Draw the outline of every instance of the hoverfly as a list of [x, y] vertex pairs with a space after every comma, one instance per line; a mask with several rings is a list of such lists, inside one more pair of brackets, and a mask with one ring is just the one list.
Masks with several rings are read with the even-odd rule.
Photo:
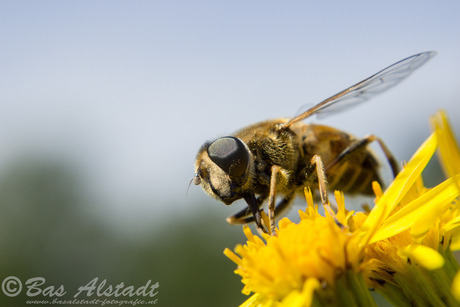
[[[301, 121], [313, 115], [334, 112], [358, 104], [396, 85], [434, 56], [435, 52], [431, 51], [416, 54], [399, 61], [356, 84], [326, 99], [294, 118], [281, 118], [264, 121], [242, 129], [230, 136], [225, 136], [204, 144], [197, 154], [193, 184], [202, 186], [206, 193], [228, 205], [239, 199], [244, 199], [249, 206], [226, 219], [231, 224], [242, 224], [254, 221], [259, 229], [266, 232], [261, 217], [261, 206], [268, 199], [268, 214], [272, 234], [275, 234], [275, 217], [288, 206], [296, 195], [303, 192], [303, 187], [308, 186], [315, 191], [319, 190], [319, 196], [325, 208], [329, 210], [327, 195], [328, 191], [340, 190], [348, 194], [356, 194], [373, 195], [372, 181], [382, 182], [379, 175], [377, 158], [366, 146], [374, 140], [380, 145], [395, 177], [399, 170], [398, 163], [381, 139], [372, 134], [360, 139], [332, 127], [314, 124], [307, 124]], [[276, 195], [282, 195], [281, 199], [275, 207]]]

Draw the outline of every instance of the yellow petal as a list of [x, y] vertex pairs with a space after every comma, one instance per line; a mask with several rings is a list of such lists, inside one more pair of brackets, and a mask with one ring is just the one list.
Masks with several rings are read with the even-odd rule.
[[348, 224], [347, 223], [347, 216], [345, 208], [345, 203], [344, 196], [343, 192], [337, 191], [334, 192], [334, 193], [337, 205], [337, 212], [336, 217], [338, 221], [344, 225]]
[[311, 306], [313, 300], [314, 292], [316, 289], [320, 288], [320, 282], [315, 278], [308, 278], [303, 287], [303, 291], [293, 291], [283, 299], [279, 307], [296, 307]]
[[375, 206], [364, 223], [361, 228], [361, 234], [363, 237], [363, 243], [367, 245], [367, 243], [384, 220], [388, 217], [395, 207], [409, 190], [417, 179], [434, 153], [438, 144], [436, 135], [432, 134], [422, 145], [403, 169], [397, 176], [386, 191], [377, 201]]
[[223, 252], [225, 256], [226, 256], [231, 260], [238, 265], [242, 264], [241, 263], [241, 258], [240, 258], [234, 253], [229, 249], [227, 248], [225, 248], [224, 252]]
[[452, 251], [456, 251], [460, 250], [460, 230], [458, 229], [456, 229], [453, 233], [451, 239], [450, 247]]
[[456, 217], [447, 222], [442, 228], [443, 231], [446, 232], [456, 229], [458, 229], [460, 226], [460, 216], [456, 216]]
[[400, 257], [406, 258], [410, 258], [412, 261], [417, 263], [429, 270], [438, 269], [444, 265], [444, 258], [435, 250], [429, 247], [422, 245], [413, 244], [401, 249], [398, 253]]
[[314, 291], [320, 288], [320, 284], [318, 280], [315, 278], [308, 278], [304, 285], [304, 287], [302, 293], [305, 298], [306, 298], [305, 305], [306, 306], [310, 306], [313, 300]]
[[293, 223], [287, 218], [285, 217], [281, 219], [278, 223], [279, 229], [282, 229], [287, 227]]
[[[370, 240], [369, 243], [373, 243], [390, 237], [410, 228], [421, 220], [427, 221], [425, 230], [420, 229], [420, 223], [418, 226], [417, 232], [423, 232], [433, 225], [433, 221], [439, 218], [440, 214], [448, 208], [452, 200], [459, 196], [460, 192], [457, 187], [454, 178], [450, 178], [411, 202], [394, 214], [386, 219], [382, 225], [375, 233]], [[460, 180], [460, 174], [456, 176]]]
[[435, 115], [431, 118], [431, 123], [433, 127], [438, 136], [439, 142], [439, 154], [441, 158], [441, 163], [444, 170], [446, 176], [452, 177], [455, 175], [460, 173], [460, 150], [458, 146], [453, 132], [447, 119], [447, 117], [444, 111], [440, 111]]

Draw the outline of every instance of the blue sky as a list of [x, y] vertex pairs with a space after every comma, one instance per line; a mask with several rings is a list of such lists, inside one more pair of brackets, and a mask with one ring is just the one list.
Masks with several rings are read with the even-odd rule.
[[[436, 50], [439, 54], [399, 86], [361, 106], [317, 122], [331, 125], [360, 136], [372, 133], [382, 137], [400, 160], [408, 159], [412, 153], [429, 134], [428, 117], [440, 108], [446, 109], [456, 130], [460, 136], [460, 35], [460, 1], [346, 1], [65, 1], [1, 1], [0, 6], [0, 111], [1, 169], [20, 157], [33, 154], [71, 162], [78, 166], [92, 192], [107, 200], [102, 210], [129, 216], [156, 216], [158, 212], [187, 211], [199, 199], [205, 207], [223, 207], [207, 197], [200, 189], [192, 187], [186, 199], [184, 195], [193, 172], [195, 153], [204, 141], [228, 134], [246, 125], [269, 118], [293, 116], [303, 105], [312, 105], [401, 59], [420, 51]], [[224, 208], [223, 217], [236, 210]]]

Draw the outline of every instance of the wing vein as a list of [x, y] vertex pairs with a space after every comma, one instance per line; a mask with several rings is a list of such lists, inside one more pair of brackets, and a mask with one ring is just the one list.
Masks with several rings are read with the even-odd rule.
[[436, 54], [433, 50], [416, 54], [401, 60], [383, 69], [371, 76], [340, 92], [322, 101], [301, 114], [293, 118], [288, 122], [281, 126], [283, 130], [295, 122], [303, 120], [315, 114], [323, 114], [337, 112], [349, 107], [359, 104], [368, 100], [374, 96], [391, 88], [398, 84], [407, 77], [414, 71], [424, 64]]

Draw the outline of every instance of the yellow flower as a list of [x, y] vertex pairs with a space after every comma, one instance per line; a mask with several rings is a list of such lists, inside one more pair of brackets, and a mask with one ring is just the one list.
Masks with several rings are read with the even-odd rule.
[[[278, 306], [308, 306], [312, 303], [314, 291], [321, 289], [325, 297], [319, 299], [325, 302], [338, 304], [342, 300], [356, 300], [345, 291], [335, 298], [332, 293], [340, 287], [353, 287], [367, 294], [358, 299], [368, 305], [372, 303], [363, 280], [358, 276], [348, 275], [349, 272], [358, 272], [362, 270], [362, 254], [359, 250], [358, 242], [348, 228], [341, 228], [331, 216], [322, 217], [313, 204], [311, 192], [307, 189], [306, 194], [308, 206], [305, 212], [299, 211], [301, 220], [297, 225], [285, 217], [279, 223], [278, 236], [262, 235], [265, 242], [259, 237], [252, 234], [248, 226], [244, 226], [244, 231], [248, 240], [245, 246], [238, 245], [235, 250], [239, 257], [228, 249], [223, 252], [238, 265], [236, 273], [242, 276], [242, 281], [245, 285], [243, 294], [257, 293], [241, 306], [270, 306], [274, 304]], [[337, 216], [341, 224], [346, 224], [351, 215], [346, 215], [342, 194], [336, 192], [336, 198], [339, 209]]]
[[[372, 271], [367, 274], [370, 285], [386, 296], [397, 305], [441, 305], [454, 306], [458, 304], [455, 300], [455, 286], [460, 294], [460, 284], [452, 283], [459, 266], [450, 251], [459, 249], [460, 213], [459, 209], [460, 181], [460, 151], [444, 113], [440, 112], [431, 119], [435, 132], [422, 146], [411, 161], [397, 177], [387, 191], [382, 195], [377, 195], [376, 205], [362, 227], [363, 236], [369, 236], [368, 245], [365, 249], [365, 260], [377, 263], [378, 269]], [[437, 147], [441, 163], [448, 179], [431, 189], [424, 187], [421, 175], [423, 168], [434, 153]], [[376, 231], [371, 235], [365, 233], [367, 228], [372, 228]], [[408, 186], [407, 192], [395, 186]], [[373, 228], [376, 224], [380, 224], [377, 228]], [[450, 289], [451, 283], [454, 291]]]
[[[405, 169], [415, 181], [406, 193], [402, 193], [398, 200], [392, 203], [395, 209], [385, 216], [384, 210], [378, 208], [379, 202], [365, 223], [372, 224], [371, 215], [383, 221], [369, 241], [369, 246], [365, 248], [366, 259], [379, 262], [378, 270], [371, 271], [368, 276], [376, 289], [388, 297], [397, 305], [430, 305], [437, 306], [441, 305], [454, 306], [459, 303], [455, 301], [456, 291], [460, 292], [460, 285], [452, 281], [458, 269], [458, 264], [452, 255], [451, 250], [459, 249], [459, 208], [460, 151], [448, 123], [444, 113], [440, 112], [432, 118], [432, 124], [436, 133], [421, 147], [422, 152], [420, 156], [425, 158], [418, 169], [408, 164]], [[431, 157], [437, 146], [441, 163], [448, 179], [432, 189], [424, 188], [421, 176], [421, 172], [426, 164], [425, 159]], [[386, 198], [391, 198], [391, 186], [385, 194]], [[398, 175], [393, 184], [402, 178]], [[453, 293], [450, 288], [451, 283], [453, 288]]]
[[[297, 225], [285, 218], [280, 221], [277, 236], [254, 236], [246, 225], [244, 229], [248, 242], [235, 248], [236, 254], [227, 249], [223, 252], [239, 266], [235, 272], [242, 277], [244, 294], [255, 293], [241, 306], [254, 306], [369, 305], [374, 304], [368, 290], [369, 286], [380, 292], [398, 306], [425, 305], [456, 305], [455, 297], [460, 297], [460, 274], [453, 280], [459, 266], [451, 254], [451, 248], [460, 249], [460, 151], [444, 114], [440, 112], [432, 120], [435, 131], [422, 145], [384, 193], [375, 182], [374, 189], [376, 196], [375, 205], [371, 212], [346, 212], [343, 196], [339, 191], [335, 193], [338, 210], [335, 217], [319, 215], [310, 193], [306, 190], [307, 210], [299, 212], [301, 219]], [[437, 148], [448, 180], [431, 189], [424, 187], [421, 174]]]

